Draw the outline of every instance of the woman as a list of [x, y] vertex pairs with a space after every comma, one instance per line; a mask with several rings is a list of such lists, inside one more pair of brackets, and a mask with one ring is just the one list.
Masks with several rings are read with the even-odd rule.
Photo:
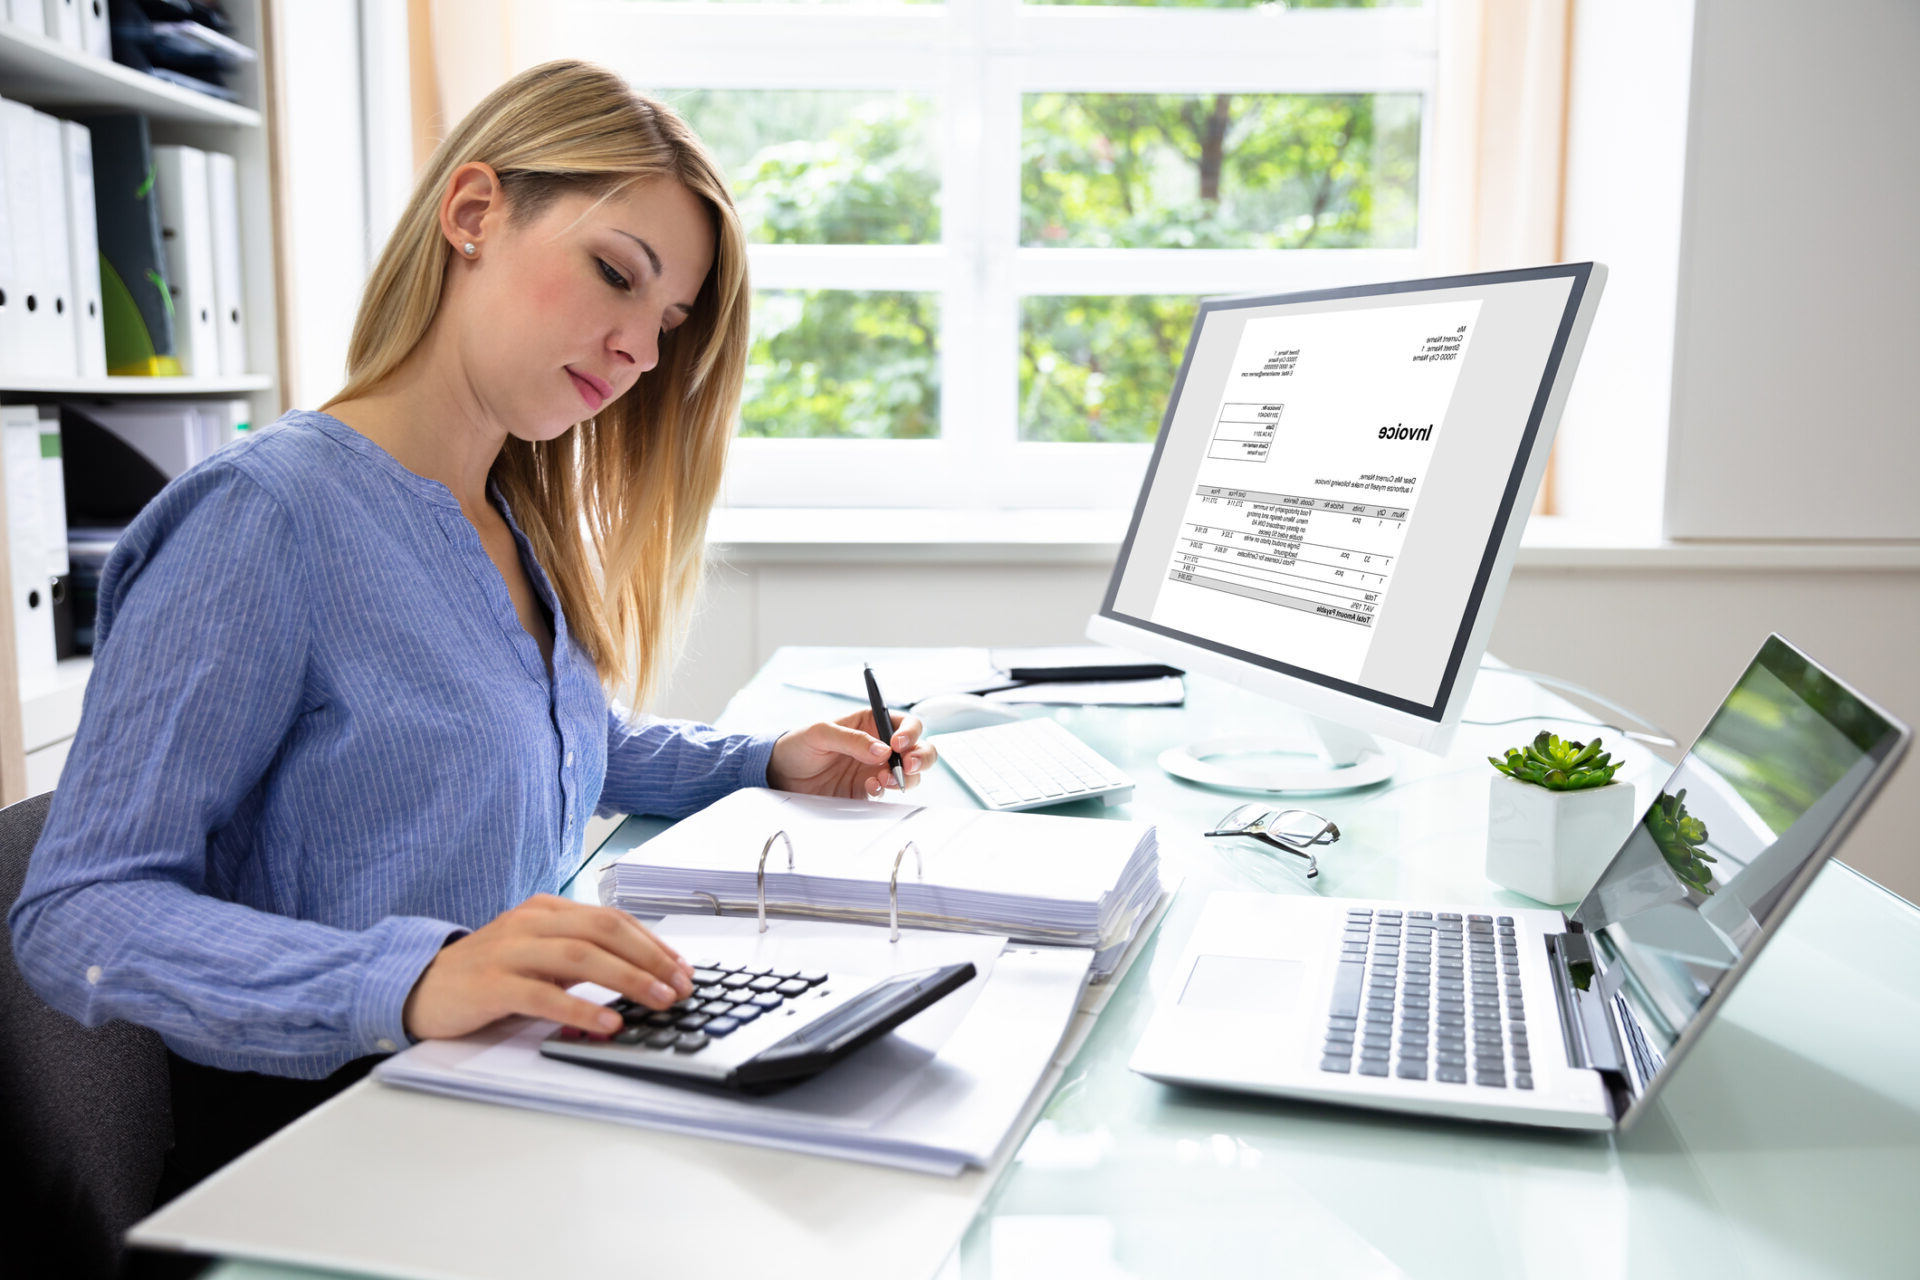
[[[438, 150], [369, 281], [351, 341], [348, 386], [320, 412], [297, 412], [172, 481], [127, 530], [101, 574], [95, 663], [81, 724], [11, 923], [20, 969], [47, 1001], [91, 1026], [118, 1017], [157, 1029], [172, 1050], [177, 1141], [164, 1192], [181, 1189], [413, 1039], [460, 1036], [514, 1013], [602, 1031], [618, 1017], [565, 989], [588, 979], [657, 1009], [689, 993], [689, 965], [630, 916], [550, 896], [582, 859], [582, 820], [595, 810], [680, 816], [751, 784], [842, 796], [879, 795], [888, 753], [866, 712], [783, 735], [726, 735], [686, 722], [628, 722], [607, 700], [608, 687], [639, 704], [664, 668], [698, 579], [704, 534], [740, 397], [748, 336], [745, 241], [718, 170], [681, 121], [601, 68], [555, 61], [515, 77], [478, 105]], [[909, 716], [894, 736], [911, 786], [936, 757]]]

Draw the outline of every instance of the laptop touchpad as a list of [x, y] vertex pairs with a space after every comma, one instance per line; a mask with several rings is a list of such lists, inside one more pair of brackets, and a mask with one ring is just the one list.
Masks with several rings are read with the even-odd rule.
[[1307, 967], [1300, 961], [1271, 958], [1202, 954], [1195, 962], [1178, 1002], [1183, 1007], [1215, 1010], [1283, 1014], [1291, 1008]]

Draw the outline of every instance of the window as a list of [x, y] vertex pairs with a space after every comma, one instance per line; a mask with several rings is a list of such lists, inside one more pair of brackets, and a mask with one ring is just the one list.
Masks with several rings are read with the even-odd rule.
[[724, 164], [750, 232], [756, 297], [748, 393], [723, 500], [745, 506], [1123, 507], [1131, 502], [1181, 360], [1198, 298], [1211, 294], [1278, 291], [1426, 273], [1437, 264], [1435, 229], [1453, 200], [1433, 179], [1439, 20], [1433, 7], [1356, 0], [1250, 6], [1223, 0], [1107, 5], [970, 0], [943, 3], [728, 3], [723, 0], [578, 0], [544, 9], [539, 33], [515, 32], [520, 64], [584, 50], [682, 111]]

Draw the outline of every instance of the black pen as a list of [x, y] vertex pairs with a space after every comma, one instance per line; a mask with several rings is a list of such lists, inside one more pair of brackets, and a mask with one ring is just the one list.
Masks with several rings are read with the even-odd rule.
[[891, 750], [891, 740], [893, 733], [893, 724], [870, 665], [863, 664], [866, 685], [870, 701], [871, 710], [877, 732], [876, 736], [889, 745], [890, 752], [888, 766], [898, 787], [904, 791], [904, 780], [902, 760], [898, 751]]

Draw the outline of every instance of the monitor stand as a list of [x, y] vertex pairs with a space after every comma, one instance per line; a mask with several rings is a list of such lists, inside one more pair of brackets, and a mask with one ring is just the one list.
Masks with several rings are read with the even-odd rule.
[[[1314, 752], [1300, 750], [1300, 744], [1262, 735], [1214, 738], [1168, 749], [1159, 756], [1160, 767], [1171, 775], [1206, 786], [1223, 789], [1275, 793], [1343, 792], [1383, 782], [1393, 774], [1393, 762], [1373, 735], [1312, 715], [1308, 719], [1319, 749]], [[1212, 757], [1256, 755], [1288, 759], [1216, 763]]]

